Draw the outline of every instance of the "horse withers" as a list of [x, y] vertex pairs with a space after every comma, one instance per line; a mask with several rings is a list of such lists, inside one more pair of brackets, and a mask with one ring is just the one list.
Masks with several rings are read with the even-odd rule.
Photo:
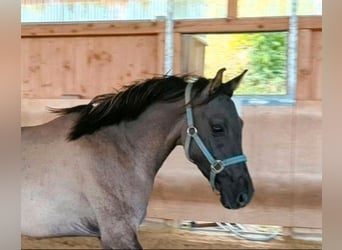
[[63, 109], [52, 109], [53, 112], [60, 113], [59, 117], [43, 125], [22, 128], [22, 234], [37, 237], [78, 236], [98, 236], [105, 249], [141, 249], [137, 236], [138, 228], [145, 216], [149, 198], [155, 177], [162, 164], [176, 145], [183, 145], [187, 156], [199, 169], [212, 186], [220, 195], [220, 200], [223, 206], [230, 209], [237, 209], [246, 206], [252, 198], [254, 189], [246, 164], [246, 158], [242, 150], [242, 122], [231, 98], [246, 71], [226, 83], [221, 83], [224, 69], [220, 69], [212, 80], [201, 77], [193, 78], [186, 76], [172, 76], [156, 77], [127, 87], [117, 93], [97, 96], [87, 104]]

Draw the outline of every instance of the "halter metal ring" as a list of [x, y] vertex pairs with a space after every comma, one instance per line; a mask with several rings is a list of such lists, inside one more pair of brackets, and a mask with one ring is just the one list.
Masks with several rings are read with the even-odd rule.
[[190, 136], [192, 136], [198, 133], [197, 128], [193, 126], [189, 127], [187, 129], [187, 134]]
[[224, 166], [221, 160], [216, 160], [215, 163], [211, 164], [211, 171], [215, 173], [216, 174], [220, 173], [224, 168]]

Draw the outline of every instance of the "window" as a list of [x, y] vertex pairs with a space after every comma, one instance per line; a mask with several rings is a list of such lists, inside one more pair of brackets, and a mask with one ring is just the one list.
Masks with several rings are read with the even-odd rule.
[[[260, 17], [281, 16], [289, 16], [291, 13], [291, 4], [292, 0], [238, 0], [238, 17]], [[322, 0], [297, 0], [297, 15], [322, 15]]]
[[223, 18], [227, 17], [227, 13], [228, 7], [227, 9], [228, 0], [214, 0], [216, 1], [210, 0], [174, 0], [174, 8], [173, 19], [194, 19], [217, 18]]
[[[96, 21], [131, 20], [156, 20], [158, 17], [167, 15], [167, 0], [51, 0], [47, 1], [39, 0], [22, 0], [21, 9], [21, 18], [23, 23], [27, 23], [38, 22], [42, 23], [49, 22], [73, 22]], [[218, 18], [226, 18], [228, 10], [228, 0], [173, 0], [173, 15], [174, 19], [195, 19]], [[291, 11], [291, 0], [237, 0], [238, 17], [255, 17], [286, 16], [290, 15]], [[322, 0], [297, 0], [298, 4], [297, 11], [298, 15], [322, 15]]]
[[245, 69], [248, 69], [248, 72], [239, 88], [236, 92], [236, 97], [246, 105], [255, 103], [262, 104], [266, 104], [289, 105], [293, 103], [292, 97], [288, 95], [287, 76], [287, 32], [265, 32], [261, 33], [219, 34], [211, 34], [183, 35], [182, 70], [185, 73], [191, 73], [206, 76], [204, 77], [212, 78], [219, 68], [225, 67], [227, 69], [224, 75], [224, 82], [234, 77]]
[[[24, 23], [41, 22], [39, 23], [54, 22], [73, 22], [96, 21], [131, 20], [156, 20], [158, 17], [167, 15], [167, 0], [82, 0], [78, 1], [56, 0], [45, 1], [37, 0], [23, 0], [21, 5], [22, 21]], [[173, 15], [174, 19], [193, 19], [216, 18], [225, 18], [227, 15], [227, 0], [174, 0], [174, 10]]]

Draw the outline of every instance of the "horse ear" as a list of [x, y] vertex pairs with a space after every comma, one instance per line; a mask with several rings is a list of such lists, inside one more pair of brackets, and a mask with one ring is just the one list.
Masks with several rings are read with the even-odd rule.
[[207, 86], [202, 90], [200, 96], [199, 94], [198, 102], [200, 103], [205, 100], [211, 95], [216, 92], [217, 89], [221, 86], [222, 86], [222, 79], [223, 73], [226, 69], [225, 68], [221, 68], [216, 74], [215, 78], [211, 79]]
[[211, 81], [209, 87], [209, 94], [211, 94], [215, 92], [222, 84], [223, 72], [227, 69], [225, 68], [221, 68], [216, 74], [216, 76]]
[[234, 91], [237, 89], [243, 77], [248, 70], [246, 69], [238, 76], [232, 79], [227, 82], [222, 84], [222, 89], [227, 95], [232, 96]]

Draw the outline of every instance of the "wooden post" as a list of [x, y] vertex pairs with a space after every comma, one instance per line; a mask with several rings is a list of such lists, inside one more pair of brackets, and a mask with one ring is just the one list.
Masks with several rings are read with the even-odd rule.
[[228, 10], [227, 14], [228, 14], [227, 18], [230, 19], [236, 19], [238, 16], [238, 0], [228, 0], [228, 6], [227, 4]]

